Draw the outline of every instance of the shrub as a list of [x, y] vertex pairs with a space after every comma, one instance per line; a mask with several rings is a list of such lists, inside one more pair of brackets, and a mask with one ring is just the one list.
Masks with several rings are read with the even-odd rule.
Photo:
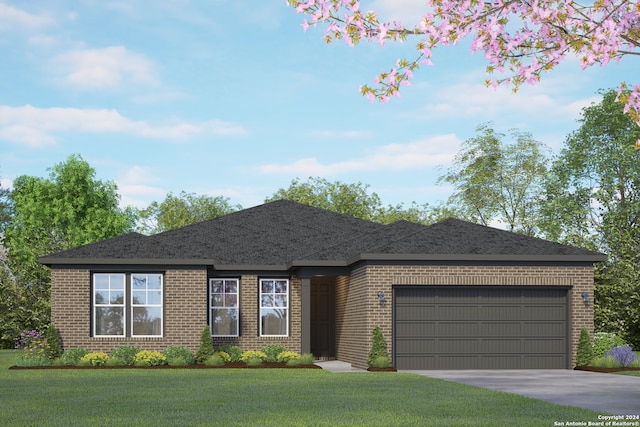
[[204, 361], [204, 364], [208, 366], [223, 366], [225, 363], [224, 359], [218, 354], [216, 353], [211, 356]]
[[166, 348], [162, 353], [166, 358], [168, 364], [174, 366], [182, 366], [189, 365], [195, 363], [195, 358], [192, 352], [188, 348], [181, 346], [174, 346]]
[[578, 366], [586, 366], [590, 364], [593, 358], [593, 350], [592, 346], [587, 329], [583, 328], [580, 335], [578, 347], [577, 351], [576, 362]]
[[253, 366], [251, 367], [259, 366], [264, 362], [262, 358], [258, 357], [253, 357], [248, 359], [244, 362], [248, 365], [246, 366]]
[[137, 366], [155, 366], [162, 365], [166, 364], [166, 357], [162, 353], [155, 351], [151, 351], [143, 350], [136, 354], [134, 364]]
[[15, 363], [19, 366], [46, 366], [50, 365], [51, 360], [49, 357], [50, 349], [45, 337], [36, 330], [30, 330], [32, 331], [22, 332], [15, 340], [15, 349], [19, 351]]
[[270, 344], [262, 347], [260, 351], [262, 351], [267, 357], [265, 361], [268, 362], [276, 362], [279, 354], [283, 352], [287, 351], [287, 348], [281, 345], [275, 344]]
[[250, 359], [260, 359], [262, 363], [263, 362], [267, 360], [267, 355], [263, 352], [262, 351], [248, 350], [243, 353], [241, 357], [241, 361], [248, 363]]
[[109, 358], [107, 354], [103, 352], [90, 352], [81, 357], [80, 362], [81, 365], [90, 366], [105, 366]]
[[44, 352], [40, 353], [33, 353], [29, 351], [25, 350], [19, 352], [14, 362], [16, 366], [25, 366], [23, 367], [32, 366], [47, 366], [51, 365], [52, 361], [48, 358]]
[[620, 364], [612, 357], [606, 356], [602, 356], [604, 357], [597, 358], [592, 361], [591, 365], [595, 367], [604, 368], [613, 368], [620, 367]]
[[630, 346], [616, 346], [609, 350], [606, 354], [607, 357], [611, 357], [617, 361], [621, 366], [626, 367], [630, 365], [636, 358], [635, 354]]
[[379, 356], [374, 359], [371, 362], [369, 366], [375, 368], [387, 368], [391, 366], [390, 360], [388, 356]]
[[196, 360], [198, 363], [202, 363], [214, 354], [214, 349], [209, 325], [206, 325], [201, 334], [200, 345], [197, 351], [196, 356]]
[[46, 349], [47, 357], [52, 360], [58, 358], [62, 355], [62, 351], [59, 340], [59, 335], [57, 330], [53, 324], [50, 324], [48, 328], [45, 333], [45, 337], [47, 345]]
[[75, 348], [64, 351], [60, 359], [61, 363], [64, 365], [76, 365], [80, 364], [80, 359], [90, 351], [83, 348]]
[[388, 358], [386, 342], [385, 341], [383, 335], [379, 326], [375, 326], [373, 331], [372, 342], [372, 347], [369, 353], [367, 361], [368, 366], [372, 366], [372, 362], [377, 358], [383, 356]]
[[593, 357], [598, 358], [602, 357], [612, 348], [618, 346], [623, 346], [627, 344], [622, 338], [613, 333], [602, 332], [594, 333], [593, 348]]
[[640, 368], [640, 358], [636, 358], [629, 366], [629, 367], [636, 368]]
[[298, 359], [300, 358], [300, 354], [290, 351], [283, 351], [277, 356], [276, 361], [279, 362], [283, 362], [287, 363], [291, 360]]
[[223, 352], [229, 355], [230, 357], [230, 362], [237, 362], [241, 361], [241, 356], [242, 358], [243, 351], [239, 346], [233, 345], [223, 345], [218, 348], [218, 352]]
[[135, 365], [135, 356], [140, 350], [137, 346], [123, 345], [114, 348], [110, 353], [110, 360], [109, 364], [114, 366], [121, 365]]
[[293, 358], [288, 361], [287, 365], [291, 366], [308, 365], [312, 365], [315, 360], [315, 359], [314, 355], [310, 353], [306, 353], [297, 358]]
[[227, 353], [223, 351], [218, 351], [214, 353], [214, 355], [219, 356], [225, 363], [227, 362], [231, 362], [231, 356]]

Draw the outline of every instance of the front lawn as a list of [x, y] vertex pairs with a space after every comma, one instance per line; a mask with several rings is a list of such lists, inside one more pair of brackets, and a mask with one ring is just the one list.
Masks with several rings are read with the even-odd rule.
[[87, 425], [106, 426], [134, 425], [138, 426], [239, 425], [281, 426], [286, 425], [352, 425], [385, 426], [397, 425], [486, 426], [516, 425], [525, 426], [553, 426], [555, 421], [597, 421], [598, 412], [552, 404], [520, 396], [403, 373], [360, 373], [336, 374], [320, 370], [288, 369], [129, 370], [8, 370], [14, 359], [14, 351], [0, 351], [0, 400], [3, 425], [41, 425], [54, 426]]

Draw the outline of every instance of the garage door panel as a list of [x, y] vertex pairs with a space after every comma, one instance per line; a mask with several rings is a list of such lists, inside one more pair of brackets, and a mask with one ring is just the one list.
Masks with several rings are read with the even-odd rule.
[[394, 362], [399, 369], [486, 369], [567, 368], [568, 358], [568, 305], [566, 288], [544, 288], [465, 286], [403, 286], [394, 288]]

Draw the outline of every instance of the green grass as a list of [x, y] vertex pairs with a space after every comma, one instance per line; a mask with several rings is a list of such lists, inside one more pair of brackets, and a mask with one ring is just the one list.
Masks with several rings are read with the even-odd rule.
[[614, 372], [615, 374], [620, 375], [632, 376], [636, 376], [640, 377], [640, 371], [623, 371], [619, 372]]
[[492, 426], [511, 425], [530, 426], [553, 425], [554, 421], [597, 421], [598, 412], [553, 404], [512, 394], [494, 391], [403, 373], [366, 373], [336, 374], [320, 370], [288, 369], [134, 370], [8, 370], [14, 359], [13, 351], [0, 351], [0, 410], [3, 426], [32, 425], [65, 426], [73, 425], [94, 426], [254, 425], [269, 426], [299, 425], [434, 426]]

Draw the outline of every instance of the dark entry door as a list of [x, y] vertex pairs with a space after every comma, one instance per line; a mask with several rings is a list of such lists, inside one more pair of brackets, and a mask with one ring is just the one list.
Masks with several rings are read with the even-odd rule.
[[334, 280], [331, 278], [313, 278], [311, 281], [311, 299], [310, 326], [311, 338], [310, 336], [311, 351], [316, 357], [329, 358], [335, 357], [335, 291]]

